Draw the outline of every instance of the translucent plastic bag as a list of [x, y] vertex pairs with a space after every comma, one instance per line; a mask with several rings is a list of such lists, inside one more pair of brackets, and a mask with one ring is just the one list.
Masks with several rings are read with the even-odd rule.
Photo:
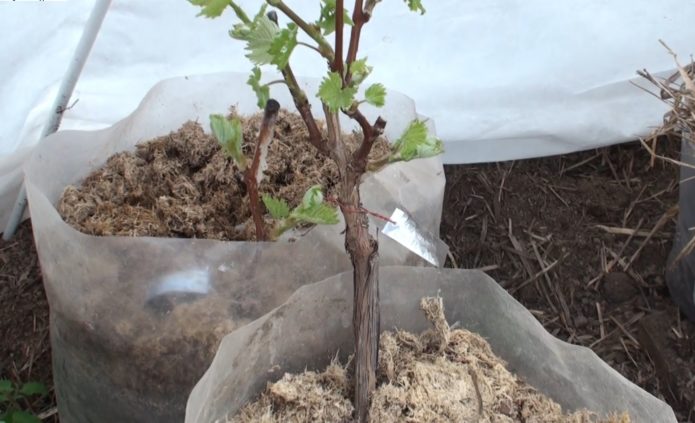
[[[26, 167], [26, 183], [36, 243], [50, 305], [54, 375], [60, 416], [62, 422], [182, 422], [188, 394], [210, 363], [223, 335], [257, 318], [283, 303], [297, 288], [351, 268], [344, 250], [343, 225], [317, 227], [304, 234], [293, 234], [296, 242], [256, 243], [186, 239], [97, 237], [81, 234], [63, 222], [54, 206], [66, 185], [73, 184], [104, 163], [110, 155], [176, 129], [189, 120], [199, 120], [206, 128], [209, 113], [223, 113], [234, 103], [241, 114], [256, 112], [255, 97], [245, 83], [247, 75], [224, 74], [168, 80], [155, 86], [132, 116], [103, 131], [65, 131], [47, 138], [40, 145]], [[425, 230], [438, 234], [444, 187], [444, 171], [438, 158], [394, 165], [367, 178], [362, 188], [365, 207], [389, 215], [396, 206], [408, 211]], [[395, 139], [416, 115], [413, 103], [401, 94], [389, 93], [387, 107], [380, 111], [388, 123], [386, 136]], [[383, 263], [421, 265], [423, 261], [383, 236], [380, 250]], [[271, 93], [285, 106], [293, 104], [283, 89]], [[305, 83], [308, 92], [315, 92], [316, 80]], [[375, 110], [369, 110], [370, 119], [375, 118]]]
[[[396, 328], [418, 333], [430, 327], [419, 309], [420, 297], [440, 295], [443, 299], [447, 320], [479, 334], [489, 342], [494, 352], [508, 363], [508, 368], [557, 402], [566, 410], [585, 408], [601, 414], [628, 411], [634, 423], [675, 423], [676, 419], [670, 407], [627, 380], [601, 360], [590, 349], [565, 343], [551, 336], [531, 314], [484, 273], [476, 271], [398, 267], [385, 267], [380, 269], [381, 322], [382, 331]], [[353, 350], [351, 321], [352, 311], [352, 280], [351, 271], [299, 289], [281, 306], [252, 323], [237, 330], [224, 338], [212, 364], [191, 394], [186, 411], [186, 423], [224, 422], [264, 389], [267, 382], [279, 379], [284, 373], [324, 369], [339, 351], [344, 359]]]

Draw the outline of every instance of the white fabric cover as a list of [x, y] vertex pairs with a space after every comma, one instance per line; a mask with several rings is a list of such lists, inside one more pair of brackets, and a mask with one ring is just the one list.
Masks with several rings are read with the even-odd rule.
[[[508, 160], [570, 152], [635, 139], [660, 122], [663, 107], [660, 102], [630, 84], [637, 69], [647, 68], [653, 72], [672, 72], [674, 63], [657, 40], [662, 39], [685, 58], [693, 51], [695, 3], [676, 0], [587, 0], [577, 3], [536, 0], [424, 0], [428, 13], [423, 17], [410, 12], [401, 0], [382, 0], [371, 23], [365, 28], [361, 54], [368, 56], [375, 69], [372, 79], [414, 98], [420, 112], [433, 118], [446, 145], [445, 164]], [[198, 9], [184, 0], [114, 0], [73, 97], [78, 103], [65, 114], [62, 129], [96, 129], [106, 127], [130, 114], [155, 83], [168, 77], [226, 71], [248, 71], [251, 66], [242, 55], [244, 46], [226, 35], [235, 18], [230, 10], [214, 21], [196, 17]], [[0, 2], [0, 52], [0, 183], [0, 225], [4, 221], [20, 179], [19, 169], [28, 149], [34, 146], [94, 2], [90, 0]], [[293, 63], [297, 75], [321, 77], [326, 69], [310, 50], [302, 48]], [[311, 17], [318, 15], [318, 1], [286, 0], [293, 7]], [[240, 0], [250, 11], [258, 7], [259, 0]]]

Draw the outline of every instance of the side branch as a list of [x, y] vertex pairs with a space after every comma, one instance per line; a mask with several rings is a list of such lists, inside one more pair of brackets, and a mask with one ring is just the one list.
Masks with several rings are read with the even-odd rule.
[[377, 3], [381, 2], [381, 0], [366, 0], [364, 11], [367, 20], [368, 22], [371, 17], [374, 9]]
[[300, 88], [296, 78], [289, 64], [282, 70], [282, 74], [289, 89], [295, 105], [306, 126], [309, 133], [309, 142], [323, 155], [328, 156], [329, 152], [325, 141], [323, 140], [321, 132], [314, 117], [307, 97], [303, 90]]
[[361, 174], [367, 171], [368, 157], [377, 138], [382, 135], [386, 125], [386, 121], [382, 118], [378, 117], [373, 125], [369, 123], [364, 115], [357, 109], [355, 110], [344, 111], [348, 116], [357, 121], [361, 128], [363, 133], [363, 139], [359, 148], [353, 153], [352, 162], [355, 170]]
[[275, 124], [278, 114], [280, 106], [277, 101], [271, 99], [266, 102], [265, 111], [255, 148], [255, 152], [251, 167], [247, 168], [245, 176], [245, 182], [249, 194], [250, 206], [256, 231], [256, 237], [258, 241], [265, 241], [268, 239], [266, 230], [260, 208], [258, 186], [263, 176], [263, 172], [266, 165], [266, 157], [268, 149], [273, 137]]
[[348, 67], [356, 60], [361, 34], [361, 30], [363, 25], [368, 22], [371, 16], [370, 14], [365, 14], [363, 9], [364, 5], [364, 0], [356, 0], [352, 16], [353, 24], [351, 31], [350, 43], [347, 55], [346, 62]]
[[344, 12], [344, 0], [336, 0], [336, 13], [335, 17], [336, 21], [335, 28], [335, 55], [334, 60], [331, 66], [332, 71], [337, 72], [344, 80], [345, 78], [343, 62], [343, 50]]

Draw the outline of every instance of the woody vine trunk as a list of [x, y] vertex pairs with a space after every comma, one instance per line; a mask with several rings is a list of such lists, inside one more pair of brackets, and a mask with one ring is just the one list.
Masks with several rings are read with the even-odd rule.
[[[346, 223], [345, 246], [353, 266], [353, 324], [355, 351], [354, 365], [355, 417], [358, 422], [367, 422], [370, 396], [375, 388], [380, 326], [378, 271], [378, 243], [369, 232], [368, 219], [362, 208], [359, 186], [362, 177], [366, 171], [367, 157], [376, 138], [382, 133], [386, 122], [379, 117], [373, 127], [367, 123], [363, 130], [363, 139], [359, 149], [350, 155], [342, 139], [338, 113], [324, 107], [328, 131], [328, 145], [331, 157], [336, 161], [340, 175], [338, 202]], [[364, 123], [368, 121], [359, 114]]]
[[[356, 152], [350, 153], [342, 138], [338, 112], [331, 111], [324, 104], [324, 111], [328, 132], [328, 139], [323, 141], [305, 95], [299, 87], [289, 64], [283, 71], [283, 77], [292, 95], [295, 104], [309, 131], [309, 142], [317, 148], [318, 152], [333, 159], [337, 165], [340, 177], [338, 187], [338, 204], [345, 219], [345, 247], [353, 266], [353, 324], [355, 351], [354, 362], [354, 401], [356, 421], [362, 423], [367, 422], [370, 397], [375, 388], [380, 328], [380, 320], [378, 276], [378, 242], [369, 232], [368, 219], [362, 207], [359, 186], [368, 166], [368, 157], [375, 141], [383, 132], [386, 123], [380, 116], [372, 126], [366, 118], [358, 109], [342, 111], [356, 121], [362, 130], [363, 139]], [[331, 67], [340, 66], [334, 61]], [[343, 31], [335, 31], [341, 35]]]
[[[329, 150], [337, 154], [335, 158], [341, 173], [341, 180], [339, 204], [346, 223], [345, 245], [353, 266], [353, 324], [355, 351], [354, 376], [354, 395], [355, 417], [359, 423], [367, 422], [370, 397], [375, 388], [380, 328], [379, 288], [378, 271], [378, 243], [369, 233], [367, 216], [363, 213], [359, 189], [361, 178], [367, 169], [368, 157], [375, 140], [383, 132], [386, 122], [379, 117], [373, 127], [356, 107], [345, 113], [358, 122], [362, 130], [363, 138], [361, 145], [350, 157], [346, 157], [347, 149], [342, 142], [338, 114], [332, 113], [324, 106], [327, 119], [329, 132]], [[370, 15], [363, 12], [364, 0], [356, 0], [353, 10], [353, 23], [345, 66], [343, 60], [344, 0], [336, 0], [335, 54], [331, 69], [343, 76], [343, 86], [348, 85], [351, 78], [350, 67], [356, 59], [362, 25], [368, 21]]]
[[[368, 166], [368, 157], [376, 140], [383, 132], [386, 123], [380, 116], [372, 126], [357, 107], [342, 111], [359, 124], [363, 134], [362, 142], [357, 150], [350, 153], [342, 138], [338, 111], [332, 111], [324, 104], [323, 108], [328, 130], [328, 140], [323, 140], [305, 94], [299, 87], [289, 63], [282, 71], [283, 78], [293, 98], [295, 105], [309, 132], [309, 142], [317, 148], [318, 152], [331, 158], [336, 162], [340, 176], [338, 191], [338, 203], [345, 220], [345, 247], [353, 266], [353, 324], [355, 351], [354, 366], [354, 391], [355, 419], [359, 422], [367, 422], [370, 397], [375, 388], [380, 328], [379, 290], [378, 281], [378, 242], [369, 232], [368, 219], [362, 208], [359, 186]], [[343, 39], [344, 17], [342, 13], [336, 13], [335, 38], [335, 52], [319, 43], [329, 61], [330, 69], [342, 76], [343, 86], [347, 86], [351, 79], [350, 66], [356, 59], [362, 26], [368, 21], [376, 1], [368, 0], [365, 10], [364, 0], [356, 0], [353, 12], [353, 24], [346, 60], [343, 60]], [[307, 24], [280, 1], [268, 2], [281, 10], [303, 29]], [[336, 0], [336, 10], [342, 12], [344, 0]], [[278, 17], [271, 13], [268, 18], [276, 22]], [[311, 34], [311, 29], [307, 28], [307, 33]]]
[[[346, 248], [350, 256], [354, 271], [353, 276], [354, 295], [353, 300], [353, 326], [355, 342], [355, 359], [354, 378], [355, 396], [354, 400], [357, 420], [366, 423], [369, 406], [370, 395], [375, 390], [380, 326], [378, 263], [378, 245], [374, 238], [369, 235], [365, 215], [347, 212], [341, 206], [346, 222]], [[354, 197], [359, 205], [359, 193], [356, 189]]]

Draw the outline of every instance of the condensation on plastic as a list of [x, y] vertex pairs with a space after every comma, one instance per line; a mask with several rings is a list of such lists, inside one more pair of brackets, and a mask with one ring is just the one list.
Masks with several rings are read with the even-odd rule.
[[[98, 237], [81, 234], [62, 221], [54, 206], [66, 185], [77, 183], [114, 153], [132, 149], [137, 143], [174, 131], [188, 120], [199, 120], [207, 129], [209, 113], [223, 113], [234, 103], [242, 114], [256, 112], [256, 98], [247, 86], [245, 73], [171, 79], [155, 86], [132, 115], [112, 127], [99, 131], [63, 131], [44, 139], [30, 159], [25, 174], [33, 228], [50, 306], [54, 378], [62, 422], [182, 422], [187, 396], [214, 356], [219, 339], [235, 327], [222, 326], [220, 320], [233, 319], [237, 326], [248, 323], [283, 303], [298, 287], [350, 269], [341, 233], [343, 225], [317, 227], [304, 234], [294, 234], [295, 242], [257, 243], [189, 239]], [[365, 208], [386, 213], [397, 207], [405, 208], [427, 230], [437, 235], [441, 217], [444, 185], [443, 166], [438, 158], [396, 164], [366, 178], [362, 187]], [[390, 91], [386, 108], [379, 110], [388, 122], [386, 136], [394, 139], [417, 116], [411, 99]], [[426, 265], [422, 260], [393, 241], [382, 236], [380, 250], [383, 264]], [[293, 104], [284, 89], [273, 89], [272, 95], [285, 106]], [[317, 80], [304, 81], [308, 93], [316, 92]], [[376, 118], [376, 110], [365, 109], [370, 120]], [[210, 311], [222, 304], [225, 308], [218, 315]], [[147, 352], [152, 345], [158, 346], [157, 353]], [[320, 110], [313, 95], [314, 110]], [[151, 345], [148, 336], [158, 341]], [[210, 303], [212, 307], [194, 307]]]
[[[550, 335], [528, 310], [515, 300], [493, 280], [480, 271], [398, 267], [385, 267], [380, 270], [381, 330], [397, 328], [418, 333], [427, 328], [428, 324], [419, 308], [420, 297], [439, 295], [443, 298], [447, 320], [479, 334], [489, 341], [494, 352], [508, 363], [508, 368], [532, 385], [555, 400], [567, 410], [586, 408], [602, 414], [618, 411], [628, 411], [634, 423], [676, 423], [675, 415], [668, 405], [633, 384], [601, 360], [590, 349], [565, 343]], [[212, 364], [190, 395], [186, 411], [186, 423], [210, 423], [224, 422], [264, 389], [267, 383], [281, 378], [283, 374], [324, 368], [339, 351], [343, 360], [353, 350], [351, 321], [352, 311], [352, 281], [349, 272], [301, 288], [281, 306], [224, 338]]]
[[682, 134], [681, 149], [681, 161], [686, 164], [681, 166], [680, 173], [679, 200], [679, 215], [672, 250], [669, 257], [666, 278], [668, 288], [672, 299], [690, 320], [695, 322], [695, 254], [691, 253], [678, 261], [674, 262], [684, 248], [692, 239], [695, 234], [692, 229], [695, 225], [695, 135], [690, 131], [684, 130]]

